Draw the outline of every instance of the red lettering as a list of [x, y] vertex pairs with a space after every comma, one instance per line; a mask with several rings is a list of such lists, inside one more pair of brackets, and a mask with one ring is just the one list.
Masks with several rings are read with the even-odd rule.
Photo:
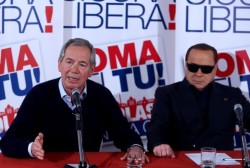
[[[121, 50], [119, 46], [117, 45], [110, 46], [106, 49], [108, 49], [108, 54], [106, 54], [100, 49], [96, 48], [96, 52], [99, 57], [100, 57], [100, 61], [99, 65], [96, 65], [94, 72], [99, 72], [103, 70], [106, 66], [108, 57], [110, 60], [110, 69], [117, 69], [119, 65], [122, 68], [130, 66], [136, 66], [144, 64], [148, 63], [146, 62], [148, 61], [152, 61], [156, 63], [161, 61], [161, 59], [158, 53], [151, 40], [145, 40], [147, 41], [143, 41], [141, 49], [140, 58], [137, 58], [137, 55], [136, 50], [140, 49], [136, 47], [136, 43], [128, 43], [124, 44], [123, 53]], [[139, 63], [138, 65], [138, 61], [139, 59]]]
[[226, 65], [227, 65], [226, 69], [223, 71], [219, 69], [219, 65], [216, 73], [216, 76], [221, 77], [225, 77], [230, 76], [233, 72], [235, 67], [234, 62], [234, 61], [230, 54], [226, 53], [219, 53], [218, 56], [218, 60], [223, 59], [226, 61]]
[[4, 48], [6, 49], [2, 49], [1, 52], [0, 67], [0, 75], [3, 74], [4, 74], [4, 72], [6, 64], [7, 64], [8, 73], [13, 72], [15, 71], [14, 66], [13, 58], [12, 53], [12, 52], [11, 48]]
[[[32, 67], [37, 67], [38, 65], [28, 45], [21, 45], [20, 48], [20, 50], [17, 64], [16, 71], [21, 70], [23, 70], [24, 67], [30, 65]], [[27, 60], [25, 60], [25, 56], [27, 56]]]
[[100, 61], [98, 66], [97, 64], [94, 70], [94, 72], [100, 72], [106, 67], [107, 63], [107, 59], [106, 55], [104, 51], [98, 48], [95, 48], [96, 54], [98, 57], [99, 55], [99, 59]]
[[161, 62], [161, 60], [154, 46], [150, 40], [146, 40], [148, 41], [144, 41], [143, 44], [142, 48], [141, 55], [139, 63], [139, 65], [145, 64], [147, 62], [145, 61], [153, 60], [155, 62]]
[[127, 67], [128, 65], [128, 59], [130, 58], [131, 63], [129, 64], [132, 66], [138, 65], [137, 64], [136, 53], [135, 48], [135, 44], [133, 43], [129, 43], [124, 45], [124, 51], [123, 56], [121, 53], [118, 46], [112, 46], [108, 47], [109, 54], [110, 58], [110, 63], [111, 69], [117, 69], [117, 63], [116, 58], [122, 67]]
[[247, 73], [245, 71], [244, 64], [244, 62], [250, 72], [250, 60], [246, 51], [247, 50], [242, 50], [240, 51], [236, 51], [236, 57], [238, 69], [239, 76], [240, 75]]

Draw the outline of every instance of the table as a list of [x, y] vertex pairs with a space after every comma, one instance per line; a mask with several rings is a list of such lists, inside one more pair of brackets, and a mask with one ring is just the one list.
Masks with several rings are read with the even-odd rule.
[[[0, 153], [0, 167], [3, 168], [43, 168], [63, 168], [65, 164], [79, 164], [79, 156], [78, 152], [72, 153], [60, 153], [54, 152], [56, 153], [46, 153], [46, 156], [44, 160], [40, 160], [32, 158], [22, 159], [9, 158], [4, 156]], [[148, 155], [151, 162], [143, 165], [143, 168], [167, 168], [165, 167], [174, 168], [199, 168], [199, 166], [197, 165], [184, 154], [187, 153], [193, 153], [188, 151], [181, 151], [176, 153], [176, 159], [166, 158], [160, 158], [156, 157], [151, 154]], [[87, 158], [90, 164], [91, 165], [95, 164], [99, 168], [126, 168], [126, 162], [119, 159], [126, 153], [120, 152], [87, 152], [83, 157]], [[241, 158], [241, 151], [217, 151], [219, 152], [226, 153], [233, 158]], [[233, 165], [221, 166], [220, 165], [215, 168], [238, 168], [242, 167], [238, 165], [237, 166]]]

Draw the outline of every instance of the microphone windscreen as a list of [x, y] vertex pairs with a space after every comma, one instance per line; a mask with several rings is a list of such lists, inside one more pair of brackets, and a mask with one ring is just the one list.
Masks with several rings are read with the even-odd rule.
[[241, 104], [235, 104], [234, 106], [234, 110], [236, 117], [238, 121], [239, 126], [242, 126], [243, 124], [243, 109]]

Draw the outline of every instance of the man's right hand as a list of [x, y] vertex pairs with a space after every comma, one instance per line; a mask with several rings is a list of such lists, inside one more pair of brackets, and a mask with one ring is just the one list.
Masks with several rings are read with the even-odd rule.
[[44, 155], [45, 153], [43, 149], [43, 137], [44, 137], [43, 133], [39, 133], [37, 137], [35, 139], [31, 147], [31, 151], [34, 157], [38, 158], [38, 159], [42, 160], [44, 159]]
[[162, 145], [155, 146], [153, 150], [154, 155], [160, 157], [164, 157], [175, 158], [175, 156], [173, 151], [171, 147], [169, 146], [171, 145], [165, 144], [160, 144]]

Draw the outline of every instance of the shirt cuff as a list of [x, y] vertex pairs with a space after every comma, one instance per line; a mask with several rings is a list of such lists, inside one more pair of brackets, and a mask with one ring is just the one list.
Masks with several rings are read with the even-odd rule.
[[35, 157], [32, 153], [32, 152], [31, 148], [33, 143], [34, 142], [29, 143], [28, 148], [28, 152], [31, 157]]
[[130, 148], [136, 146], [140, 147], [144, 152], [146, 150], [139, 144], [133, 144], [133, 146], [132, 144]]

